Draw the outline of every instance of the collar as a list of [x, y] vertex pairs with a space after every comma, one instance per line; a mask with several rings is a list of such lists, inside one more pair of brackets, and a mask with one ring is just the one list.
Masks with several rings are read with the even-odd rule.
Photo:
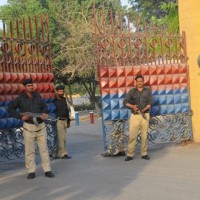
[[139, 91], [137, 87], [135, 87], [135, 90], [139, 92], [142, 92], [147, 89], [146, 86], [145, 88], [144, 86], [142, 91]]
[[[27, 92], [23, 92], [22, 95], [22, 96], [26, 98], [31, 98], [25, 93]], [[37, 95], [37, 93], [35, 92], [33, 92], [33, 97], [36, 97]]]

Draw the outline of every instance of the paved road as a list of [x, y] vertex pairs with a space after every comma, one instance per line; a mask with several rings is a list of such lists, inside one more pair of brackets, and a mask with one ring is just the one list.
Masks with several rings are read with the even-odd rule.
[[[54, 179], [45, 178], [41, 166], [37, 165], [36, 178], [32, 180], [27, 180], [25, 169], [19, 166], [14, 170], [15, 163], [9, 163], [8, 166], [13, 165], [9, 170], [0, 171], [0, 200], [67, 200], [196, 200], [200, 198], [200, 144], [191, 144], [184, 146], [175, 146], [165, 147], [158, 145], [151, 146], [149, 152], [151, 157], [151, 161], [142, 160], [138, 154], [134, 160], [128, 162], [124, 162], [124, 158], [102, 158], [100, 155], [103, 151], [100, 120], [95, 120], [95, 124], [90, 126], [87, 121], [79, 123], [81, 125], [77, 127], [73, 125], [69, 130], [68, 145], [69, 150], [72, 160], [52, 160], [52, 169], [56, 176]], [[2, 165], [6, 163], [0, 163]]]

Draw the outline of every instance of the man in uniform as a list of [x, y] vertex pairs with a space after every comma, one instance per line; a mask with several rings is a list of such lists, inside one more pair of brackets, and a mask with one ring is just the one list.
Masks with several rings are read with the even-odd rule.
[[[9, 114], [13, 117], [18, 119], [22, 119], [24, 121], [23, 126], [23, 131], [25, 150], [25, 165], [28, 172], [27, 179], [34, 179], [35, 177], [36, 164], [35, 161], [35, 142], [37, 142], [39, 149], [41, 157], [42, 162], [42, 166], [46, 177], [53, 178], [54, 174], [51, 171], [50, 162], [47, 145], [47, 140], [46, 127], [44, 121], [48, 116], [48, 112], [47, 105], [43, 102], [39, 93], [33, 91], [33, 83], [32, 79], [27, 79], [23, 81], [24, 88], [25, 86], [25, 91], [9, 104], [8, 109]], [[42, 114], [40, 117], [32, 117], [25, 113], [27, 112], [36, 113]], [[19, 112], [16, 110], [19, 109]]]
[[66, 147], [66, 138], [67, 128], [71, 127], [70, 126], [70, 120], [68, 107], [66, 99], [64, 96], [64, 86], [62, 85], [58, 85], [56, 88], [56, 96], [55, 103], [56, 107], [57, 123], [57, 127], [58, 145], [58, 150], [57, 155], [55, 158], [67, 159], [71, 159], [71, 158], [68, 154]]
[[127, 94], [124, 100], [124, 105], [130, 109], [131, 109], [131, 115], [129, 121], [129, 134], [128, 151], [127, 156], [124, 161], [129, 161], [133, 159], [134, 158], [135, 150], [139, 128], [141, 131], [141, 158], [147, 160], [151, 159], [150, 158], [147, 153], [147, 135], [149, 124], [149, 120], [150, 116], [149, 114], [149, 110], [152, 104], [152, 94], [150, 89], [145, 87], [144, 86], [144, 78], [141, 74], [135, 77], [136, 85], [136, 87], [130, 90]]

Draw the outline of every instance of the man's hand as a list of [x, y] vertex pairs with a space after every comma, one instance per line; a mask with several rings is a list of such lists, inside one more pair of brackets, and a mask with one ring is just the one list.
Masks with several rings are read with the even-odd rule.
[[46, 120], [48, 118], [48, 114], [44, 113], [42, 113], [40, 117], [42, 120]]
[[23, 121], [27, 121], [31, 118], [27, 115], [23, 115], [22, 118]]
[[70, 126], [70, 122], [67, 122], [67, 128], [71, 127]]
[[139, 111], [138, 105], [132, 105], [132, 110], [136, 111], [135, 112]]

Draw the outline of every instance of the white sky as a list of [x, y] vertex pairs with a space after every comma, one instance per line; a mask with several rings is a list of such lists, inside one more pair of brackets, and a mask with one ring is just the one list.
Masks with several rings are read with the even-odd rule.
[[128, 0], [121, 0], [122, 5], [125, 6], [123, 5], [128, 5]]
[[7, 2], [7, 0], [0, 0], [0, 6], [6, 4]]

